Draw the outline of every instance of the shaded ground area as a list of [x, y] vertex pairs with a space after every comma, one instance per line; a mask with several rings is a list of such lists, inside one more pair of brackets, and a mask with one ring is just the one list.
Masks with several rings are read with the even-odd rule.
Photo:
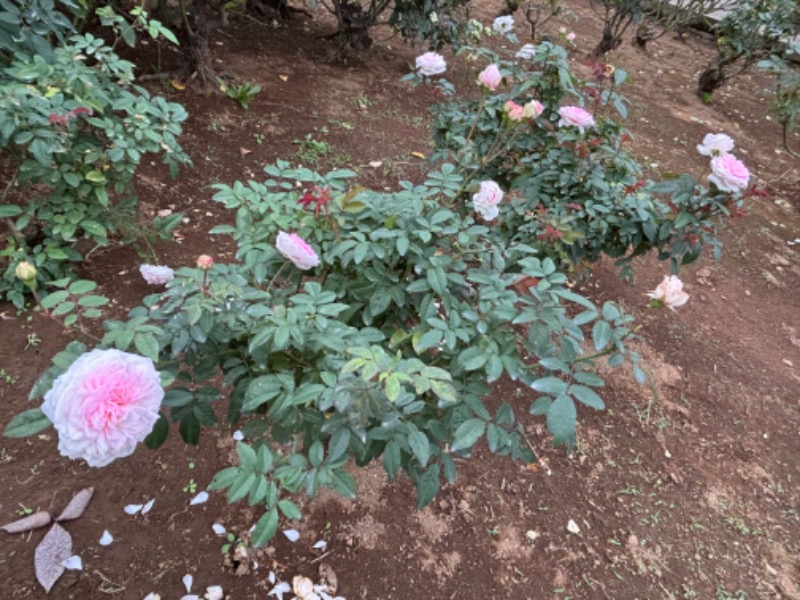
[[[324, 562], [338, 574], [339, 593], [352, 599], [659, 598], [800, 598], [800, 501], [798, 493], [800, 438], [800, 248], [786, 243], [800, 236], [798, 162], [779, 150], [780, 126], [766, 118], [769, 81], [757, 76], [742, 76], [706, 107], [694, 96], [695, 77], [714, 50], [708, 42], [690, 36], [685, 42], [664, 38], [643, 55], [626, 44], [609, 60], [633, 74], [628, 89], [635, 152], [653, 173], [691, 171], [701, 177], [706, 166], [693, 148], [707, 132], [725, 131], [736, 139], [737, 151], [768, 190], [768, 198], [754, 199], [750, 216], [734, 221], [719, 264], [706, 257], [682, 273], [692, 300], [677, 313], [647, 314], [644, 294], [658, 283], [668, 267], [649, 258], [639, 263], [634, 286], [621, 283], [611, 262], [602, 262], [583, 285], [596, 300], [614, 299], [642, 318], [639, 347], [650, 380], [640, 387], [626, 371], [607, 372], [606, 413], [581, 413], [578, 447], [572, 456], [550, 446], [542, 419], [524, 417], [529, 441], [542, 461], [526, 469], [479, 446], [472, 460], [460, 462], [459, 480], [424, 511], [415, 511], [409, 482], [388, 483], [379, 465], [357, 473], [360, 497], [353, 503], [326, 493], [305, 505], [298, 543], [279, 536], [274, 545], [245, 558], [221, 552], [226, 541], [211, 530], [215, 521], [243, 536], [261, 514], [213, 495], [207, 504], [189, 507], [188, 500], [230, 461], [233, 445], [230, 429], [206, 433], [197, 448], [185, 448], [176, 434], [157, 452], [142, 450], [99, 471], [59, 457], [52, 429], [28, 441], [0, 440], [0, 521], [10, 521], [26, 509], [59, 510], [78, 488], [94, 486], [97, 493], [84, 517], [67, 525], [86, 570], [66, 573], [50, 596], [57, 598], [141, 598], [151, 590], [173, 599], [182, 595], [181, 576], [193, 572], [197, 588], [218, 584], [234, 599], [265, 598], [270, 570], [286, 581], [296, 574], [313, 576]], [[157, 165], [145, 165], [138, 183], [144, 209], [184, 211], [188, 220], [179, 228], [179, 243], [158, 247], [162, 263], [189, 264], [202, 252], [224, 259], [232, 247], [204, 232], [231, 217], [211, 201], [210, 183], [261, 177], [261, 168], [278, 157], [322, 168], [345, 165], [357, 169], [363, 186], [392, 186], [399, 178], [419, 179], [426, 168], [412, 152], [429, 153], [426, 107], [435, 99], [398, 82], [418, 52], [395, 39], [378, 43], [369, 53], [346, 65], [330, 63], [331, 49], [314, 37], [329, 30], [326, 25], [298, 17], [276, 29], [246, 21], [214, 36], [213, 47], [222, 70], [263, 87], [247, 112], [227, 98], [176, 90], [166, 80], [161, 92], [185, 104], [191, 116], [182, 141], [196, 165], [172, 182]], [[0, 325], [0, 392], [5, 420], [26, 407], [26, 390], [68, 339], [55, 323], [2, 306]], [[85, 267], [85, 275], [100, 282], [119, 316], [150, 291], [138, 275], [139, 257], [130, 246], [94, 251]], [[44, 598], [33, 576], [32, 553], [44, 529], [27, 536], [0, 535], [0, 573], [6, 598]], [[582, 1], [571, 3], [580, 20], [568, 26], [577, 32], [576, 69], [599, 37], [600, 22]], [[506, 380], [495, 387], [490, 403], [509, 400], [523, 416], [533, 398], [531, 391]], [[128, 517], [122, 507], [155, 498], [157, 503], [147, 516]], [[97, 543], [105, 528], [114, 535], [115, 543], [105, 549]], [[477, 13], [487, 23], [497, 7], [486, 4]], [[324, 551], [311, 548], [320, 539], [328, 541]], [[179, 58], [163, 54], [163, 68]], [[566, 530], [570, 519], [580, 528], [577, 534]]]

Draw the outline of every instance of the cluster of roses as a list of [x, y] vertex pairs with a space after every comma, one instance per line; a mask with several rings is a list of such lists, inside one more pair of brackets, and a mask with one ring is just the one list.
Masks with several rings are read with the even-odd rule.
[[709, 177], [709, 181], [721, 191], [736, 193], [744, 190], [748, 187], [750, 175], [749, 171], [743, 162], [730, 153], [734, 146], [734, 142], [727, 134], [706, 134], [702, 144], [697, 146], [698, 152], [702, 155], [711, 157], [711, 169], [712, 173]]

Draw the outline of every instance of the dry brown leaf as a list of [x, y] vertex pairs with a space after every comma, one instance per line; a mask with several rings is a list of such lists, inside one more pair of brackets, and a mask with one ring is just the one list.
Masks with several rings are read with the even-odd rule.
[[288, 75], [280, 74], [279, 77], [281, 80], [285, 82], [288, 81]]
[[186, 89], [186, 85], [182, 82], [176, 79], [172, 79], [170, 83], [171, 83], [172, 87], [179, 91], [183, 91]]
[[252, 153], [253, 151], [242, 147], [241, 146], [239, 150], [241, 158], [245, 158], [247, 155]]
[[24, 518], [5, 525], [0, 528], [8, 533], [17, 533], [26, 532], [46, 525], [50, 523], [51, 517], [49, 513], [44, 511], [40, 511]]
[[321, 562], [319, 568], [320, 580], [320, 584], [326, 586], [328, 593], [332, 595], [335, 594], [338, 588], [338, 579], [336, 574], [332, 567], [327, 562]]
[[425, 160], [425, 156], [423, 153], [419, 152], [411, 152], [410, 154], [415, 157], [421, 159]]
[[37, 547], [35, 551], [35, 570], [37, 579], [48, 593], [66, 569], [62, 563], [72, 555], [72, 540], [70, 534], [56, 522]]
[[57, 522], [77, 519], [82, 515], [92, 498], [94, 489], [90, 487], [82, 490], [77, 493], [62, 512], [56, 519]]

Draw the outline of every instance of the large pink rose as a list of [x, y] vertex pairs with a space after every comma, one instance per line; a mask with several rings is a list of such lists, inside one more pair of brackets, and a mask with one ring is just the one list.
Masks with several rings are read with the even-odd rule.
[[558, 127], [571, 126], [576, 126], [582, 134], [585, 128], [595, 126], [595, 121], [591, 114], [582, 108], [575, 106], [564, 106], [559, 109], [559, 114], [561, 118], [558, 123]]
[[498, 205], [502, 201], [504, 194], [498, 184], [492, 181], [483, 181], [480, 185], [480, 191], [473, 196], [473, 204], [475, 209], [486, 221], [490, 221], [496, 218], [499, 214]]
[[159, 415], [159, 410], [164, 394], [159, 375], [150, 359], [114, 349], [104, 350], [96, 349], [79, 357], [66, 372], [57, 378], [45, 396], [41, 409], [59, 432], [59, 453], [72, 459], [83, 458], [91, 467], [105, 466], [117, 458], [128, 456], [134, 452], [136, 445], [150, 433]]
[[666, 306], [673, 310], [683, 305], [688, 301], [689, 297], [683, 290], [683, 283], [676, 275], [665, 276], [665, 277], [655, 290], [646, 294], [651, 298], [660, 306]]
[[438, 75], [445, 72], [446, 68], [446, 63], [443, 57], [437, 53], [433, 52], [427, 52], [416, 58], [416, 69], [421, 75], [428, 76]]
[[747, 188], [749, 182], [750, 174], [744, 163], [731, 154], [722, 154], [712, 158], [711, 163], [712, 174], [709, 176], [709, 180], [714, 183], [719, 190], [730, 192], [738, 192]]
[[493, 92], [500, 84], [502, 80], [502, 76], [497, 65], [494, 64], [490, 64], [479, 74], [478, 79], [479, 83]]
[[278, 235], [276, 241], [276, 247], [281, 254], [292, 262], [301, 270], [308, 270], [319, 265], [319, 258], [313, 249], [304, 240], [294, 233], [290, 234], [282, 231]]

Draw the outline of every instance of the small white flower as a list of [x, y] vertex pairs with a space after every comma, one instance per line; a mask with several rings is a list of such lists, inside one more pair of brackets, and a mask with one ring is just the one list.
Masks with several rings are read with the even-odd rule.
[[111, 544], [113, 541], [113, 536], [106, 530], [104, 530], [103, 534], [99, 541], [99, 544], [103, 546], [107, 546]]
[[429, 18], [430, 22], [435, 24], [438, 23], [438, 16], [435, 11], [433, 11], [429, 14]]
[[496, 18], [493, 23], [492, 29], [496, 32], [504, 35], [508, 33], [512, 32], [514, 25], [514, 20], [513, 16], [509, 15], [504, 15]]
[[81, 557], [77, 555], [73, 555], [63, 561], [62, 564], [66, 569], [75, 570], [82, 570], [83, 568]]

